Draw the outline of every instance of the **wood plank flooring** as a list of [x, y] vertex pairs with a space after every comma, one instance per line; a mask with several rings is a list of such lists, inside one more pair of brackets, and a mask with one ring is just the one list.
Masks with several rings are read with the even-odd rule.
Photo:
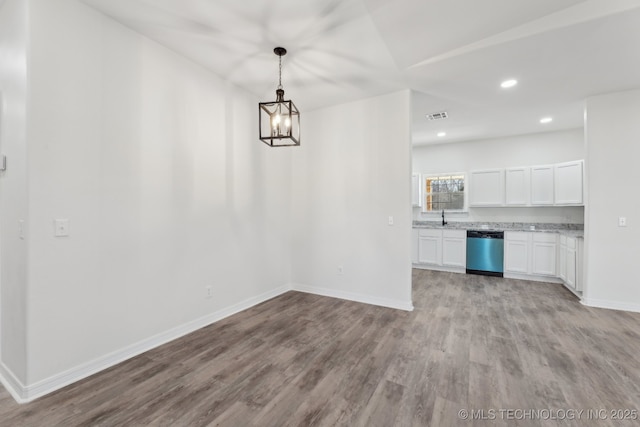
[[[0, 386], [0, 426], [253, 426], [333, 426], [437, 426], [552, 425], [599, 426], [640, 425], [640, 421], [612, 421], [610, 410], [640, 410], [640, 314], [588, 308], [560, 285], [459, 274], [413, 270], [415, 311], [406, 312], [296, 292], [288, 293], [139, 356], [29, 404], [19, 405]], [[475, 415], [486, 419], [464, 420], [458, 416], [461, 409], [479, 411]], [[562, 414], [542, 410], [585, 410], [580, 417]], [[595, 417], [588, 418], [587, 410], [607, 410]]]

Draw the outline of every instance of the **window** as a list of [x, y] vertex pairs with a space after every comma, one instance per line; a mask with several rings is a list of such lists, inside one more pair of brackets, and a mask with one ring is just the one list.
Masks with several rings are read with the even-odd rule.
[[424, 212], [447, 210], [455, 210], [462, 211], [465, 207], [465, 197], [464, 193], [465, 185], [465, 176], [462, 174], [452, 174], [448, 175], [430, 176], [425, 177], [425, 199]]

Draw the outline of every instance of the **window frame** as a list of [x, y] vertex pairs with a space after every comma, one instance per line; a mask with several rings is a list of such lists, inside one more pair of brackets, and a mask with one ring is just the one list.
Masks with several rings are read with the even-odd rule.
[[425, 173], [421, 174], [422, 200], [422, 213], [427, 215], [432, 214], [441, 214], [442, 210], [427, 210], [428, 206], [428, 196], [435, 194], [427, 191], [427, 180], [435, 178], [462, 176], [464, 184], [463, 197], [463, 205], [462, 209], [444, 209], [446, 213], [460, 214], [464, 214], [468, 213], [468, 173], [464, 172], [447, 172], [443, 173]]

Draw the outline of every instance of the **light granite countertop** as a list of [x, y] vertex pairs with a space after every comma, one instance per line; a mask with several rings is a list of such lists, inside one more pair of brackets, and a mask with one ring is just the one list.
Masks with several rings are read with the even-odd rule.
[[556, 233], [572, 237], [584, 237], [584, 228], [583, 224], [566, 224], [544, 223], [523, 223], [501, 222], [467, 222], [461, 221], [457, 222], [451, 221], [444, 226], [442, 226], [440, 221], [413, 221], [413, 228], [438, 229], [467, 230], [513, 231], [543, 232], [546, 233]]

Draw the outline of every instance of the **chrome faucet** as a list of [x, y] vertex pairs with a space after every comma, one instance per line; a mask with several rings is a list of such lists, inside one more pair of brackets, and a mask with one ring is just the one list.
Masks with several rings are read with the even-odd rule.
[[448, 223], [445, 220], [444, 209], [442, 211], [442, 225], [443, 227]]

